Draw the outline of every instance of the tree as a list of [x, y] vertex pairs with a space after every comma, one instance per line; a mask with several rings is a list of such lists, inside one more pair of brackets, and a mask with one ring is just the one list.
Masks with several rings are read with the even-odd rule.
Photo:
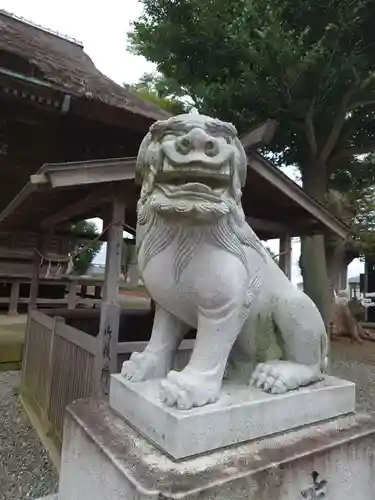
[[339, 217], [351, 227], [354, 237], [343, 241], [332, 234], [326, 237], [326, 255], [328, 270], [328, 275], [333, 288], [337, 292], [343, 287], [338, 277], [353, 259], [375, 251], [375, 193], [374, 189], [375, 179], [375, 156], [368, 154], [366, 158], [355, 158], [346, 170], [342, 168], [332, 177], [329, 183], [330, 187], [327, 197], [327, 206], [333, 214]]
[[[253, 123], [272, 117], [280, 123], [270, 147], [274, 160], [280, 165], [296, 165], [300, 169], [304, 190], [322, 203], [326, 203], [330, 180], [358, 155], [375, 150], [375, 82], [373, 69], [375, 60], [373, 24], [375, 5], [371, 0], [307, 0], [300, 2], [293, 0], [230, 0], [213, 0], [205, 2], [198, 0], [141, 0], [144, 8], [142, 16], [135, 23], [129, 37], [132, 50], [157, 64], [157, 70], [176, 85], [185, 88], [200, 111], [209, 113], [233, 122], [242, 133]], [[301, 260], [305, 289], [318, 306], [324, 318], [328, 323], [331, 295], [329, 289], [324, 236], [304, 237], [301, 243], [302, 256]]]
[[172, 114], [178, 114], [183, 113], [186, 109], [187, 104], [180, 88], [176, 93], [172, 91], [174, 83], [157, 74], [151, 73], [145, 73], [137, 84], [130, 86], [124, 83], [124, 87], [128, 88], [139, 95], [144, 99], [151, 102], [168, 111]]
[[[97, 227], [95, 223], [91, 221], [84, 220], [72, 224], [72, 235], [79, 235], [80, 239], [73, 240], [74, 245], [72, 253], [78, 254], [74, 261], [74, 271], [78, 274], [85, 274], [87, 271], [94, 258], [100, 251], [102, 244], [99, 240], [94, 240], [98, 233]], [[82, 239], [82, 235], [87, 235], [87, 240], [83, 241]], [[94, 241], [89, 242], [90, 238]]]

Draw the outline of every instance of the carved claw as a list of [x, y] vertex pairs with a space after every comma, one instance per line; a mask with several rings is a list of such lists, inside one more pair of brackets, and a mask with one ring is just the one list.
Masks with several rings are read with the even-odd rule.
[[249, 384], [266, 392], [277, 394], [281, 394], [316, 381], [321, 379], [319, 367], [309, 366], [291, 362], [274, 360], [267, 362], [258, 364], [251, 377]]
[[155, 354], [146, 352], [139, 353], [134, 351], [129, 360], [124, 362], [122, 366], [121, 375], [128, 381], [136, 382], [158, 378], [162, 378], [165, 377], [170, 367], [167, 362]]
[[180, 409], [187, 410], [193, 407], [197, 407], [217, 401], [220, 391], [220, 384], [206, 380], [204, 374], [200, 375], [189, 373], [171, 371], [166, 379], [161, 382], [160, 395], [160, 399], [168, 406], [176, 406]]

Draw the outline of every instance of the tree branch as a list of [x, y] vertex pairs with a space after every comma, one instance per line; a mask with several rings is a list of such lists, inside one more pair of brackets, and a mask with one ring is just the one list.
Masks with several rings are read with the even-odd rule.
[[355, 102], [349, 107], [349, 111], [353, 111], [359, 108], [370, 106], [374, 106], [375, 108], [375, 97], [374, 99], [370, 99], [361, 101]]
[[359, 86], [359, 82], [357, 78], [355, 80], [343, 97], [336, 116], [335, 122], [326, 142], [324, 146], [320, 155], [320, 160], [322, 164], [325, 164], [337, 143], [340, 134], [345, 123], [346, 116], [348, 111], [350, 102], [353, 96], [357, 90]]

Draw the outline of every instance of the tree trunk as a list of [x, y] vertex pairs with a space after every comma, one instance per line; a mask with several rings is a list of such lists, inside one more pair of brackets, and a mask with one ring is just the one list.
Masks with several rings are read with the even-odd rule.
[[347, 278], [346, 280], [348, 266], [353, 260], [359, 256], [359, 252], [357, 242], [350, 240], [340, 240], [334, 237], [330, 238], [325, 237], [326, 257], [328, 273], [328, 277], [332, 287], [337, 292], [347, 289]]
[[[300, 266], [303, 279], [305, 293], [314, 301], [318, 308], [328, 329], [331, 315], [331, 311], [333, 300], [333, 293], [329, 283], [327, 268], [325, 246], [325, 240], [323, 235], [315, 235], [313, 236], [306, 236], [301, 238], [301, 253]], [[324, 203], [327, 190], [327, 170], [326, 166], [310, 166], [302, 170], [303, 189], [311, 196], [321, 203]]]
[[309, 237], [305, 237], [301, 238], [301, 254], [300, 265], [304, 286], [304, 291], [314, 302], [318, 308], [328, 329], [331, 315], [331, 309], [333, 298], [333, 294], [329, 284], [325, 254], [324, 236], [320, 235]]
[[345, 257], [346, 253], [344, 241], [337, 242], [335, 246], [330, 245], [327, 241], [328, 238], [326, 238], [325, 245], [328, 278], [332, 288], [336, 293], [343, 289], [341, 281], [341, 277], [343, 270], [345, 266]]
[[[353, 315], [349, 306], [349, 299], [346, 290], [346, 274], [347, 268], [351, 261], [359, 255], [358, 247], [356, 242], [349, 239], [344, 241], [332, 236], [326, 238], [326, 254], [329, 279], [336, 294], [336, 299], [333, 306], [331, 320], [333, 329], [332, 333], [338, 336], [349, 336], [353, 341], [362, 342], [362, 339], [370, 339], [371, 335], [363, 329]], [[345, 273], [345, 280], [341, 279]]]

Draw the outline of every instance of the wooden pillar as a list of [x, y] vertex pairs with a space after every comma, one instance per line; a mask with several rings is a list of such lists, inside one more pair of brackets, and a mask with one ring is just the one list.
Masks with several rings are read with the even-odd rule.
[[14, 316], [18, 314], [18, 303], [19, 299], [20, 283], [19, 281], [14, 281], [11, 286], [11, 290], [9, 307], [8, 312], [9, 315]]
[[98, 349], [96, 360], [95, 376], [97, 377], [97, 382], [96, 386], [98, 395], [107, 395], [109, 391], [110, 374], [117, 371], [117, 351], [119, 323], [121, 309], [119, 303], [119, 285], [122, 257], [123, 233], [123, 228], [125, 213], [125, 202], [121, 193], [116, 193], [112, 199], [111, 216], [110, 226], [107, 232], [107, 242], [105, 276], [105, 281], [102, 293], [102, 298], [98, 339]]
[[40, 272], [41, 258], [40, 253], [44, 254], [43, 253], [43, 245], [44, 239], [42, 232], [37, 235], [36, 247], [34, 251], [34, 255], [32, 269], [32, 274], [30, 290], [29, 301], [29, 310], [37, 308], [37, 304], [39, 285], [39, 276]]
[[290, 235], [286, 234], [280, 238], [279, 262], [279, 266], [283, 271], [289, 279], [291, 279], [292, 263], [292, 247]]
[[68, 309], [71, 310], [75, 309], [77, 300], [76, 293], [77, 285], [75, 281], [74, 280], [69, 284], [68, 299]]

